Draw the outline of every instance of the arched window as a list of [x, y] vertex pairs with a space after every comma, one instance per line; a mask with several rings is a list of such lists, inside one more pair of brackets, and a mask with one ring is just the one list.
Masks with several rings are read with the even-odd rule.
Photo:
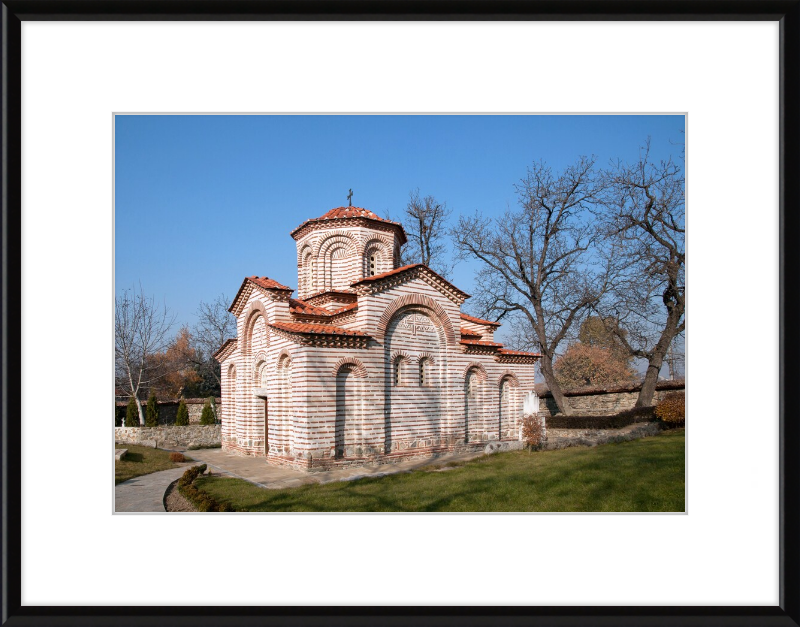
[[373, 276], [377, 274], [376, 268], [377, 268], [376, 254], [372, 253], [369, 258], [369, 276]]
[[426, 386], [430, 385], [430, 358], [422, 358], [419, 362], [419, 386]]
[[401, 355], [394, 360], [393, 367], [393, 380], [394, 386], [399, 387], [404, 385], [403, 368], [404, 359]]
[[306, 249], [303, 255], [301, 269], [302, 275], [300, 278], [301, 288], [305, 297], [313, 292], [313, 261], [312, 254], [310, 249]]

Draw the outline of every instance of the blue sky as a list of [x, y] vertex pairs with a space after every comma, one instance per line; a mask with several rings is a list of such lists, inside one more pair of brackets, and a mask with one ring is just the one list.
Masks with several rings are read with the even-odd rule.
[[[572, 163], [581, 155], [597, 155], [600, 167], [613, 158], [633, 161], [649, 135], [654, 159], [680, 155], [684, 116], [154, 116], [118, 115], [115, 120], [115, 292], [137, 285], [175, 312], [178, 324], [194, 324], [197, 305], [223, 293], [232, 299], [246, 275], [265, 275], [296, 288], [296, 245], [288, 233], [302, 222], [346, 203], [348, 188], [354, 189], [353, 204], [381, 214], [400, 215], [413, 188], [447, 203], [456, 219], [459, 214], [497, 214], [516, 203], [514, 187], [533, 161], [544, 160], [556, 170]], [[462, 263], [455, 268], [454, 283], [469, 294], [473, 286], [474, 266]]]

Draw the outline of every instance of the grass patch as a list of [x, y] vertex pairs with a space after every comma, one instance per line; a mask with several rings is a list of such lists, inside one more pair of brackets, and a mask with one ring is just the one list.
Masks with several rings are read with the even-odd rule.
[[[115, 485], [133, 478], [159, 471], [179, 467], [170, 460], [170, 452], [136, 445], [120, 444], [115, 447], [129, 450], [126, 456], [122, 461], [115, 461]], [[187, 456], [185, 461], [192, 461]]]
[[200, 477], [195, 484], [222, 504], [227, 503], [238, 511], [293, 511], [316, 512], [354, 511], [433, 512], [443, 511], [466, 512], [500, 511], [583, 512], [685, 511], [685, 431], [680, 429], [643, 439], [588, 448], [573, 448], [532, 453], [521, 451], [495, 454], [457, 465], [447, 472], [429, 472], [424, 469], [412, 472], [381, 477], [278, 490], [265, 490], [240, 479], [217, 477]]

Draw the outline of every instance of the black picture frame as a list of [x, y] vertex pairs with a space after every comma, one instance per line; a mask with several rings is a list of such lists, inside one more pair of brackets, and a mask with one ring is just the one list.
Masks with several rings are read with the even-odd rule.
[[[0, 379], [2, 419], [2, 625], [37, 625], [193, 625], [376, 625], [605, 625], [744, 625], [787, 626], [800, 624], [800, 516], [797, 509], [800, 486], [800, 426], [787, 411], [786, 380], [795, 381], [798, 369], [792, 358], [799, 334], [793, 325], [786, 281], [797, 267], [798, 246], [786, 248], [786, 233], [797, 232], [800, 197], [800, 93], [800, 0], [643, 0], [613, 1], [591, 0], [496, 1], [480, 0], [445, 1], [283, 0], [116, 1], [8, 0], [2, 3], [2, 321]], [[21, 22], [28, 20], [437, 20], [646, 20], [690, 20], [780, 21], [780, 346], [780, 512], [780, 604], [774, 607], [716, 606], [480, 607], [119, 607], [34, 607], [21, 605], [21, 435], [20, 416], [21, 297]]]

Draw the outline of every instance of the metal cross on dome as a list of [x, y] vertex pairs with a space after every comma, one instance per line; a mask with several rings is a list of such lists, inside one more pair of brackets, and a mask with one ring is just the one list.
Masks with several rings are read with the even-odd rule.
[[347, 197], [348, 199], [349, 205], [347, 206], [352, 206], [352, 202], [353, 190], [351, 189], [349, 189], [349, 193]]

